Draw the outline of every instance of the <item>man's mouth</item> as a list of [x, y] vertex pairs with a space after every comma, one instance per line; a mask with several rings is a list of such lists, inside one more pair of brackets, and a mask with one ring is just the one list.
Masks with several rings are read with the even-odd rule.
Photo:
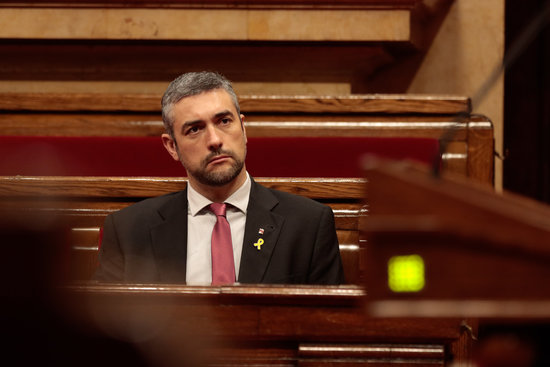
[[215, 155], [217, 156], [213, 157], [207, 161], [207, 165], [211, 164], [215, 164], [223, 162], [233, 157], [232, 156], [223, 154], [221, 154], [219, 155]]

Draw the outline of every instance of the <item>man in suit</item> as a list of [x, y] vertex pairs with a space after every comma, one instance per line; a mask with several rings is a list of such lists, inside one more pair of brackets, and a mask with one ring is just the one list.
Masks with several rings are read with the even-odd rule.
[[[329, 207], [306, 198], [266, 188], [254, 182], [247, 172], [245, 165], [247, 137], [237, 98], [230, 82], [219, 74], [211, 72], [185, 73], [170, 84], [162, 99], [162, 112], [166, 133], [162, 134], [162, 142], [172, 158], [182, 163], [188, 174], [188, 187], [183, 191], [145, 200], [106, 217], [99, 257], [100, 265], [94, 278], [101, 281], [186, 283], [199, 285], [233, 283], [308, 284], [342, 284], [344, 279], [333, 214]], [[230, 249], [219, 259], [212, 237], [218, 222], [225, 220]], [[231, 272], [219, 281], [219, 264], [222, 260], [231, 265]], [[221, 218], [208, 208], [212, 203], [227, 208]]]

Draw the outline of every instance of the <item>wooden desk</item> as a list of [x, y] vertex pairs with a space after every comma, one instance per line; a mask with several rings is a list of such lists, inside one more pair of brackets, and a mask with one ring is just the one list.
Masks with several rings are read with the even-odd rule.
[[9, 226], [0, 228], [4, 240], [13, 246], [5, 246], [3, 253], [9, 259], [0, 269], [4, 295], [2, 323], [6, 335], [4, 361], [13, 361], [23, 365], [88, 366], [204, 366], [329, 366], [333, 365], [418, 366], [446, 366], [452, 361], [466, 361], [471, 352], [471, 338], [466, 325], [475, 328], [475, 321], [459, 318], [372, 318], [367, 314], [364, 304], [369, 297], [361, 286], [297, 286], [251, 285], [215, 287], [194, 287], [165, 284], [135, 284], [131, 285], [90, 283], [74, 284], [60, 280], [59, 254], [56, 250], [60, 233], [53, 228], [28, 221], [18, 224], [11, 215]]
[[369, 313], [375, 317], [474, 317], [479, 319], [479, 341], [476, 345], [478, 364], [490, 367], [503, 366], [547, 366], [550, 362], [550, 345], [548, 335], [550, 328], [550, 206], [511, 193], [497, 194], [470, 181], [449, 181], [444, 176], [438, 178], [410, 166], [372, 159], [365, 168], [368, 187], [369, 214], [360, 225], [361, 232], [368, 244], [366, 248], [366, 287], [369, 292], [367, 299]]
[[179, 353], [182, 349], [209, 365], [260, 365], [311, 366], [352, 365], [401, 366], [405, 365], [426, 366], [446, 366], [450, 361], [463, 362], [470, 354], [470, 336], [464, 326], [470, 321], [458, 318], [438, 319], [368, 318], [363, 305], [366, 293], [358, 286], [341, 286], [337, 287], [269, 286], [194, 287], [146, 285], [133, 287], [94, 284], [82, 286], [71, 286], [67, 290], [73, 311], [80, 317], [113, 335], [125, 335], [129, 338], [136, 337], [130, 333], [139, 329], [141, 335], [151, 335], [150, 339], [141, 343], [145, 353], [157, 343], [164, 344], [163, 358], [189, 358], [188, 354]]

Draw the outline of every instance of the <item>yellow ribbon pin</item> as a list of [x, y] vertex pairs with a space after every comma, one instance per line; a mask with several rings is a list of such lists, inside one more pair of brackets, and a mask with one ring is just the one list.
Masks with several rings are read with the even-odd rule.
[[254, 242], [254, 246], [257, 247], [258, 251], [259, 250], [261, 249], [261, 245], [265, 242], [264, 241], [261, 237], [255, 244]]

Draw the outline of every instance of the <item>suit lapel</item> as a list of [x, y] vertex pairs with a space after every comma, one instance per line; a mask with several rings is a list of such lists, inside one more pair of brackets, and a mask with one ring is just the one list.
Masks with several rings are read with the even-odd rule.
[[268, 265], [279, 236], [282, 225], [284, 221], [283, 217], [270, 211], [278, 204], [277, 198], [267, 189], [259, 185], [252, 181], [252, 185], [249, 203], [248, 205], [244, 239], [238, 281], [244, 283], [260, 283]]
[[187, 191], [183, 190], [158, 210], [160, 216], [162, 221], [151, 229], [151, 233], [153, 249], [155, 256], [160, 281], [168, 283], [178, 283], [185, 282], [186, 270], [187, 244], [187, 214], [188, 210], [187, 195]]
[[[238, 281], [245, 283], [261, 283], [275, 247], [284, 221], [283, 217], [271, 211], [278, 203], [278, 199], [267, 189], [252, 180], [252, 186], [248, 208]], [[159, 281], [169, 283], [185, 283], [187, 250], [187, 214], [188, 210], [187, 191], [183, 190], [159, 209], [160, 222], [152, 227], [151, 231], [152, 245], [158, 271]]]

